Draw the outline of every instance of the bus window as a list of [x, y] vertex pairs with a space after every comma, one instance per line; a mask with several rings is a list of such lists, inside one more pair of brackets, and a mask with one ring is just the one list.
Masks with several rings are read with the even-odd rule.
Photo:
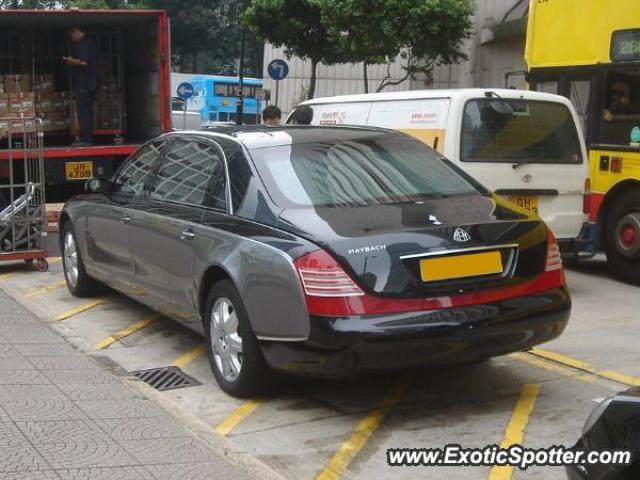
[[629, 145], [631, 131], [636, 127], [640, 126], [640, 69], [627, 69], [620, 71], [612, 71], [607, 75], [606, 92], [601, 120], [600, 143], [611, 145]]
[[580, 124], [586, 137], [587, 132], [589, 105], [591, 90], [591, 80], [573, 80], [569, 82], [569, 98], [576, 110], [580, 120]]
[[553, 94], [558, 94], [558, 81], [540, 81], [536, 83], [535, 90], [541, 92]]

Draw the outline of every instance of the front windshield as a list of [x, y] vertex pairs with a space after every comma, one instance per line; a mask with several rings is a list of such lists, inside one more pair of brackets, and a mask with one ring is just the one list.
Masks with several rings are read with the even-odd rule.
[[466, 105], [464, 111], [462, 131], [461, 160], [466, 162], [541, 163], [582, 163], [582, 158], [580, 144], [574, 120], [569, 109], [563, 104], [551, 102], [504, 99], [481, 99], [469, 101]]
[[257, 168], [274, 200], [283, 206], [357, 206], [414, 202], [429, 198], [470, 194], [478, 194], [478, 185], [431, 149], [407, 136], [397, 133], [376, 132], [367, 137], [335, 142], [316, 142], [255, 149], [251, 151]]

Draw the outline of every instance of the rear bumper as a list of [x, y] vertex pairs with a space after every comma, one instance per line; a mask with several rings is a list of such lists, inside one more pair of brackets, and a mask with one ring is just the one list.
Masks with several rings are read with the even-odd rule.
[[276, 370], [315, 376], [345, 376], [368, 371], [379, 371], [468, 362], [528, 349], [559, 336], [566, 326], [571, 310], [570, 296], [565, 288], [558, 288], [533, 295], [473, 306], [432, 311], [375, 316], [362, 316], [342, 318], [311, 317], [311, 334], [305, 342], [262, 341], [261, 346], [268, 364]]
[[583, 225], [578, 237], [570, 239], [557, 239], [558, 244], [563, 258], [569, 259], [590, 258], [597, 254], [598, 250], [597, 240], [596, 223], [594, 222], [585, 222]]

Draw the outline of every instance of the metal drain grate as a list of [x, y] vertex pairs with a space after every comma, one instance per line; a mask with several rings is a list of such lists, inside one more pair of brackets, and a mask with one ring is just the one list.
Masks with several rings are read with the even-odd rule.
[[157, 390], [163, 391], [201, 385], [201, 382], [183, 372], [180, 368], [173, 366], [165, 367], [129, 372], [135, 377], [145, 382]]

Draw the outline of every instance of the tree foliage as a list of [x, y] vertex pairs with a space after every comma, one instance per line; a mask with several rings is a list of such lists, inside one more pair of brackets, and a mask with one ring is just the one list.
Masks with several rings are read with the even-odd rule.
[[470, 36], [474, 6], [472, 0], [317, 0], [321, 10], [322, 21], [331, 40], [353, 62], [380, 63], [390, 63], [400, 56], [404, 61], [405, 77], [398, 79], [386, 78], [378, 88], [378, 92], [388, 85], [399, 83], [422, 72], [430, 79], [434, 67], [440, 64], [456, 63], [467, 58], [463, 49], [463, 41]]
[[312, 67], [308, 97], [313, 98], [315, 91], [317, 66], [319, 62], [329, 65], [349, 60], [336, 47], [325, 28], [322, 20], [320, 7], [317, 0], [253, 0], [242, 16], [245, 25], [263, 39], [278, 47], [284, 47], [286, 54], [290, 57], [294, 55], [311, 61]]

